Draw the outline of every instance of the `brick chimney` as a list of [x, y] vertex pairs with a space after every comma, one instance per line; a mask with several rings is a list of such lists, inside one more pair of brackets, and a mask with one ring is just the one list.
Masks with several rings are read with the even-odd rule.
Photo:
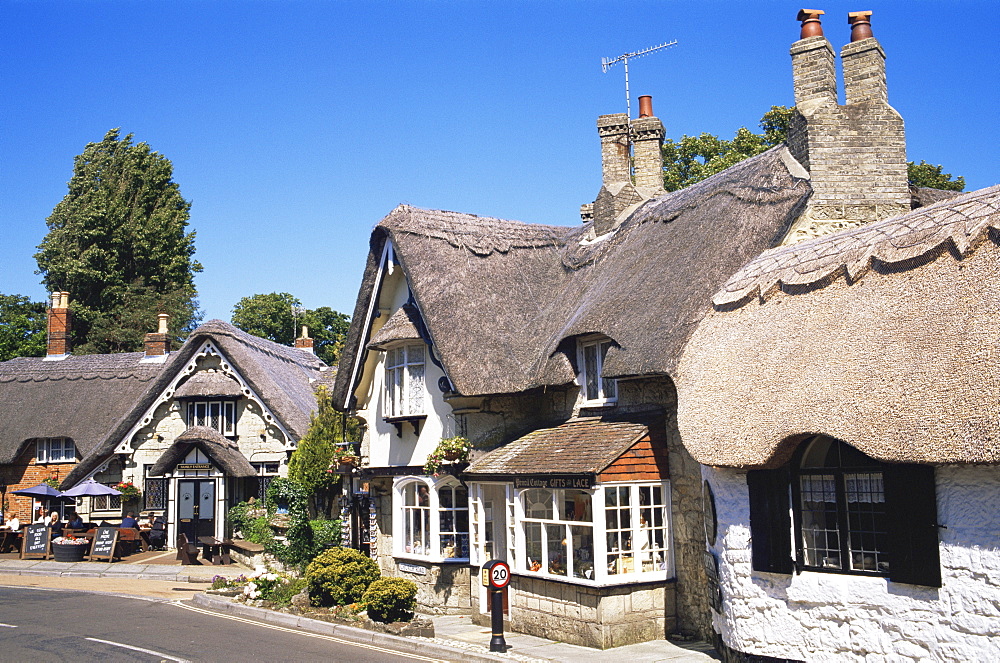
[[908, 187], [904, 123], [899, 113], [888, 104], [885, 70], [885, 54], [877, 40], [871, 35], [870, 12], [851, 12], [847, 18], [852, 28], [852, 41], [840, 50], [845, 84], [845, 105], [838, 105], [834, 52], [820, 25], [822, 11], [802, 9], [797, 17], [802, 23], [802, 38], [791, 46], [796, 109], [789, 126], [788, 146], [793, 156], [809, 170], [813, 192], [804, 212], [788, 232], [784, 244], [831, 233], [910, 211], [910, 196]]
[[47, 343], [47, 359], [63, 359], [71, 353], [71, 339], [72, 317], [69, 307], [69, 292], [62, 291], [51, 293], [51, 303], [48, 312]]
[[635, 186], [654, 196], [664, 193], [662, 148], [665, 132], [662, 122], [653, 115], [651, 95], [639, 96], [640, 110], [640, 117], [632, 122], [632, 131]]
[[314, 340], [308, 336], [308, 327], [303, 324], [301, 334], [299, 338], [295, 339], [294, 347], [310, 353], [314, 353]]
[[148, 357], [160, 357], [169, 354], [170, 350], [170, 339], [168, 331], [169, 314], [162, 313], [158, 315], [158, 328], [156, 333], [146, 333], [144, 339], [145, 355]]

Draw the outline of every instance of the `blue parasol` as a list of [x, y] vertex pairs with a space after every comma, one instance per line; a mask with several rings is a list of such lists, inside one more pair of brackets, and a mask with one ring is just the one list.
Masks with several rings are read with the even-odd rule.
[[63, 496], [63, 493], [46, 484], [44, 483], [28, 488], [12, 491], [12, 494], [39, 497], [58, 498]]
[[96, 482], [92, 477], [87, 480], [62, 493], [65, 497], [114, 495], [121, 495], [121, 492], [113, 488]]

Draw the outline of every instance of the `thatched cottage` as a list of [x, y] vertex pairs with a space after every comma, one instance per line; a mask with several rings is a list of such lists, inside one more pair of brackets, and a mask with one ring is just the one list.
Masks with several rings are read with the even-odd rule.
[[306, 338], [293, 349], [248, 334], [223, 321], [213, 320], [198, 327], [178, 350], [171, 352], [163, 315], [158, 333], [147, 334], [144, 352], [97, 355], [69, 355], [71, 310], [67, 293], [55, 293], [49, 313], [49, 349], [45, 358], [20, 358], [0, 363], [0, 408], [4, 419], [0, 431], [0, 480], [7, 485], [8, 500], [23, 522], [32, 511], [31, 499], [8, 494], [54, 477], [64, 490], [91, 477], [102, 483], [132, 482], [142, 492], [139, 501], [123, 503], [119, 497], [78, 498], [79, 504], [68, 504], [90, 521], [118, 521], [126, 508], [163, 516], [168, 524], [168, 541], [173, 542], [177, 534], [226, 536], [228, 507], [251, 496], [260, 497], [271, 478], [287, 474], [287, 460], [308, 427], [316, 402], [314, 392], [317, 381], [328, 381], [333, 371], [313, 354]]
[[[1000, 305], [994, 286], [1000, 270], [1000, 185], [934, 203], [902, 215], [765, 251], [732, 275], [713, 297], [713, 308], [689, 339], [678, 368], [678, 425], [686, 447], [703, 468], [709, 569], [718, 576], [713, 588], [713, 624], [723, 650], [734, 660], [908, 660], [994, 661], [1000, 658], [1000, 426], [1000, 363], [995, 346]], [[793, 46], [793, 58], [811, 49], [832, 60], [832, 51], [822, 36], [808, 35]], [[864, 37], [843, 48], [844, 68], [859, 47], [878, 45], [872, 37]], [[845, 70], [847, 86], [858, 80]]]
[[[664, 131], [645, 98], [638, 120], [615, 114], [598, 118], [604, 181], [596, 200], [580, 209], [585, 223], [575, 228], [534, 225], [486, 217], [401, 206], [377, 223], [335, 389], [334, 402], [366, 425], [359, 485], [370, 500], [371, 551], [386, 573], [408, 577], [419, 583], [421, 604], [443, 610], [471, 610], [478, 619], [488, 608], [475, 569], [490, 558], [506, 559], [514, 572], [507, 603], [513, 629], [602, 648], [689, 631], [709, 637], [720, 622], [715, 557], [706, 557], [703, 473], [686, 450], [690, 428], [678, 429], [677, 410], [685, 411], [681, 357], [703, 318], [720, 316], [711, 298], [742, 268], [779, 247], [897, 216], [943, 194], [908, 188], [903, 121], [887, 102], [883, 51], [870, 32], [869, 11], [852, 14], [852, 42], [842, 51], [847, 104], [838, 104], [834, 54], [814, 12], [803, 12], [803, 38], [791, 48], [797, 108], [786, 143], [677, 193], [663, 193], [659, 155]], [[450, 464], [430, 476], [422, 467], [439, 439], [466, 435], [474, 446], [469, 464]], [[711, 379], [697, 378], [703, 426], [730, 402], [713, 396]], [[714, 438], [694, 447], [698, 461], [725, 445]], [[743, 344], [745, 365], [768, 339]], [[747, 378], [739, 385], [762, 391], [767, 385]], [[732, 445], [734, 454], [751, 452], [755, 445]], [[732, 625], [744, 616], [726, 615]]]

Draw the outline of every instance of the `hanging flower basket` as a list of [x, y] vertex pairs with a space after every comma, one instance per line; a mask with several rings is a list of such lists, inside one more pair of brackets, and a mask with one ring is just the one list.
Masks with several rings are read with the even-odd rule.
[[121, 482], [115, 486], [116, 490], [120, 491], [121, 495], [121, 500], [124, 502], [134, 502], [139, 500], [141, 496], [141, 492], [139, 488], [134, 485], [131, 481], [127, 482]]
[[456, 436], [441, 439], [434, 451], [429, 454], [423, 467], [424, 473], [428, 475], [438, 476], [442, 465], [446, 462], [459, 462], [467, 460], [472, 447], [468, 439], [462, 436]]

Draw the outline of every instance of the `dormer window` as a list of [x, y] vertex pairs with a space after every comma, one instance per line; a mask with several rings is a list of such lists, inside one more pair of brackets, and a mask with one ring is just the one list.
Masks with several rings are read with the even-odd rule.
[[425, 414], [425, 366], [426, 346], [421, 343], [411, 343], [386, 350], [385, 369], [385, 383], [386, 395], [384, 416], [388, 418], [399, 417], [411, 417]]
[[36, 462], [41, 463], [64, 463], [75, 462], [76, 455], [74, 442], [70, 438], [45, 438], [37, 440], [36, 447]]
[[589, 339], [579, 341], [578, 345], [580, 373], [579, 379], [583, 394], [584, 404], [597, 406], [612, 404], [617, 401], [617, 380], [603, 378], [603, 366], [608, 350], [612, 346], [612, 341], [605, 339]]
[[236, 426], [235, 402], [230, 400], [211, 400], [207, 401], [192, 401], [187, 403], [187, 426], [205, 426], [213, 429], [225, 436], [236, 436]]

